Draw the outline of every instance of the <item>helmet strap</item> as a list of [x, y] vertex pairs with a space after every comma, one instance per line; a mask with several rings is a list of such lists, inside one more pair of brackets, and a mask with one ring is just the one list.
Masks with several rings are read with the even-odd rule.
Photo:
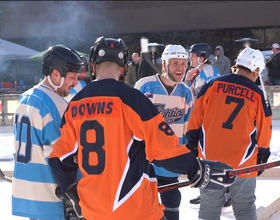
[[168, 67], [166, 67], [166, 71], [164, 71], [164, 76], [171, 82], [175, 84], [178, 84], [178, 82], [173, 82], [175, 81], [171, 80], [168, 74]]
[[198, 69], [202, 64], [206, 63], [208, 59], [205, 59], [203, 63], [199, 62], [200, 58], [199, 56], [197, 60], [199, 65], [194, 69]]
[[164, 74], [167, 79], [171, 82], [175, 84], [178, 84], [178, 82], [174, 82], [173, 79], [172, 81], [168, 75], [168, 73], [166, 73]]
[[50, 75], [49, 76], [48, 74], [47, 79], [49, 83], [54, 89], [55, 92], [57, 92], [57, 89], [62, 87], [62, 86], [64, 82], [64, 77], [61, 77], [61, 84], [58, 86], [54, 85], [51, 80]]

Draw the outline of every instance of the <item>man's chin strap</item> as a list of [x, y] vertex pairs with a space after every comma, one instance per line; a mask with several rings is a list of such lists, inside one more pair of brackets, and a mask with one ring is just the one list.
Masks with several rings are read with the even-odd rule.
[[[173, 79], [172, 81], [168, 75], [168, 69], [165, 71], [164, 69], [164, 76], [171, 82], [175, 84], [178, 84], [178, 82], [174, 82]], [[181, 79], [181, 81], [182, 81], [182, 80]]]
[[178, 84], [178, 82], [174, 82], [173, 79], [172, 81], [168, 75], [168, 73], [164, 72], [164, 76], [171, 82], [175, 84]]
[[52, 87], [53, 87], [55, 92], [56, 92], [58, 88], [62, 87], [63, 83], [64, 83], [64, 79], [66, 78], [62, 77], [61, 80], [61, 84], [58, 86], [54, 85], [51, 80], [50, 75], [48, 75], [47, 78], [48, 81]]
[[203, 63], [201, 63], [199, 62], [200, 58], [199, 56], [197, 60], [199, 65], [194, 69], [198, 69], [202, 64], [206, 63], [208, 59], [205, 59]]

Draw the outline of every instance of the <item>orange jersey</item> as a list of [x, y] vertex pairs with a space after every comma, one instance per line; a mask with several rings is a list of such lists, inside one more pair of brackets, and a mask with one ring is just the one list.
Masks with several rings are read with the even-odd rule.
[[75, 172], [79, 166], [83, 176], [77, 186], [83, 216], [88, 220], [95, 219], [109, 220], [116, 219], [129, 220], [133, 219], [158, 220], [163, 217], [162, 208], [158, 200], [157, 183], [152, 163], [176, 173], [184, 173], [192, 177], [198, 168], [195, 156], [184, 146], [178, 145], [178, 138], [149, 99], [139, 91], [125, 84], [112, 79], [107, 79], [91, 82], [72, 99], [63, 117], [61, 127], [61, 137], [54, 146], [49, 159], [49, 164], [63, 193], [71, 183], [75, 182]]
[[[264, 100], [263, 93], [259, 87], [253, 82], [247, 78], [236, 74], [230, 74], [214, 78], [210, 80], [205, 84], [195, 102], [189, 121], [187, 132], [187, 137], [189, 141], [198, 142], [199, 157], [209, 160], [218, 160], [230, 165], [235, 169], [256, 165], [257, 161], [257, 157], [264, 157], [270, 154], [269, 147], [272, 131], [272, 116], [270, 104]], [[257, 172], [242, 175], [242, 177], [247, 177], [256, 176]]]

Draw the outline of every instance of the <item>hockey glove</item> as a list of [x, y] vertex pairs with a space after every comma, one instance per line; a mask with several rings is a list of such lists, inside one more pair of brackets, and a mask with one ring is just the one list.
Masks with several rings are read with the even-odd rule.
[[[60, 190], [58, 186], [56, 189], [56, 195], [60, 200], [64, 201], [66, 207], [65, 208], [65, 214], [66, 218], [68, 216], [72, 217], [73, 215], [73, 210], [75, 214], [78, 219], [83, 219], [83, 217], [81, 213], [81, 208], [79, 205], [79, 198], [77, 192], [77, 183], [73, 183], [75, 184], [70, 185], [67, 190], [63, 195]], [[73, 209], [70, 208], [71, 205]]]
[[236, 176], [228, 177], [226, 171], [234, 169], [231, 166], [221, 162], [217, 161], [203, 160], [199, 158], [197, 158], [198, 163], [200, 168], [197, 172], [192, 178], [191, 181], [192, 183], [192, 187], [199, 187], [203, 189], [214, 190], [218, 190], [231, 185], [235, 182], [236, 178]]
[[[257, 164], [259, 164], [266, 163], [270, 155], [270, 154], [264, 158], [262, 158], [258, 157], [257, 160]], [[263, 171], [258, 171], [257, 177], [258, 176], [259, 176], [263, 173], [264, 169]]]
[[198, 151], [197, 142], [191, 142], [189, 141], [187, 145], [186, 145], [189, 150], [194, 154], [195, 154], [196, 158], [198, 155]]

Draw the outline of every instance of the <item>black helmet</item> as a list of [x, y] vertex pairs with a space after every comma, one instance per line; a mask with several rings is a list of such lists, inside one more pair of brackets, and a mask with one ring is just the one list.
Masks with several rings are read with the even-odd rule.
[[51, 46], [45, 53], [43, 57], [42, 68], [42, 73], [46, 76], [50, 75], [53, 69], [57, 69], [60, 73], [61, 77], [65, 77], [67, 72], [72, 72], [79, 73], [83, 72], [84, 64], [80, 56], [73, 50], [67, 47], [63, 46]]
[[104, 38], [103, 36], [98, 38], [94, 44], [90, 49], [89, 56], [89, 61], [90, 65], [96, 63], [94, 64], [99, 64], [104, 61], [111, 61], [116, 62], [119, 66], [127, 68], [127, 62], [129, 54], [128, 50], [125, 44], [121, 38], [117, 39], [109, 38]]
[[196, 43], [198, 44], [193, 44], [190, 49], [190, 53], [194, 53], [199, 57], [203, 56], [205, 59], [209, 59], [211, 54], [211, 50], [210, 46], [204, 43]]

